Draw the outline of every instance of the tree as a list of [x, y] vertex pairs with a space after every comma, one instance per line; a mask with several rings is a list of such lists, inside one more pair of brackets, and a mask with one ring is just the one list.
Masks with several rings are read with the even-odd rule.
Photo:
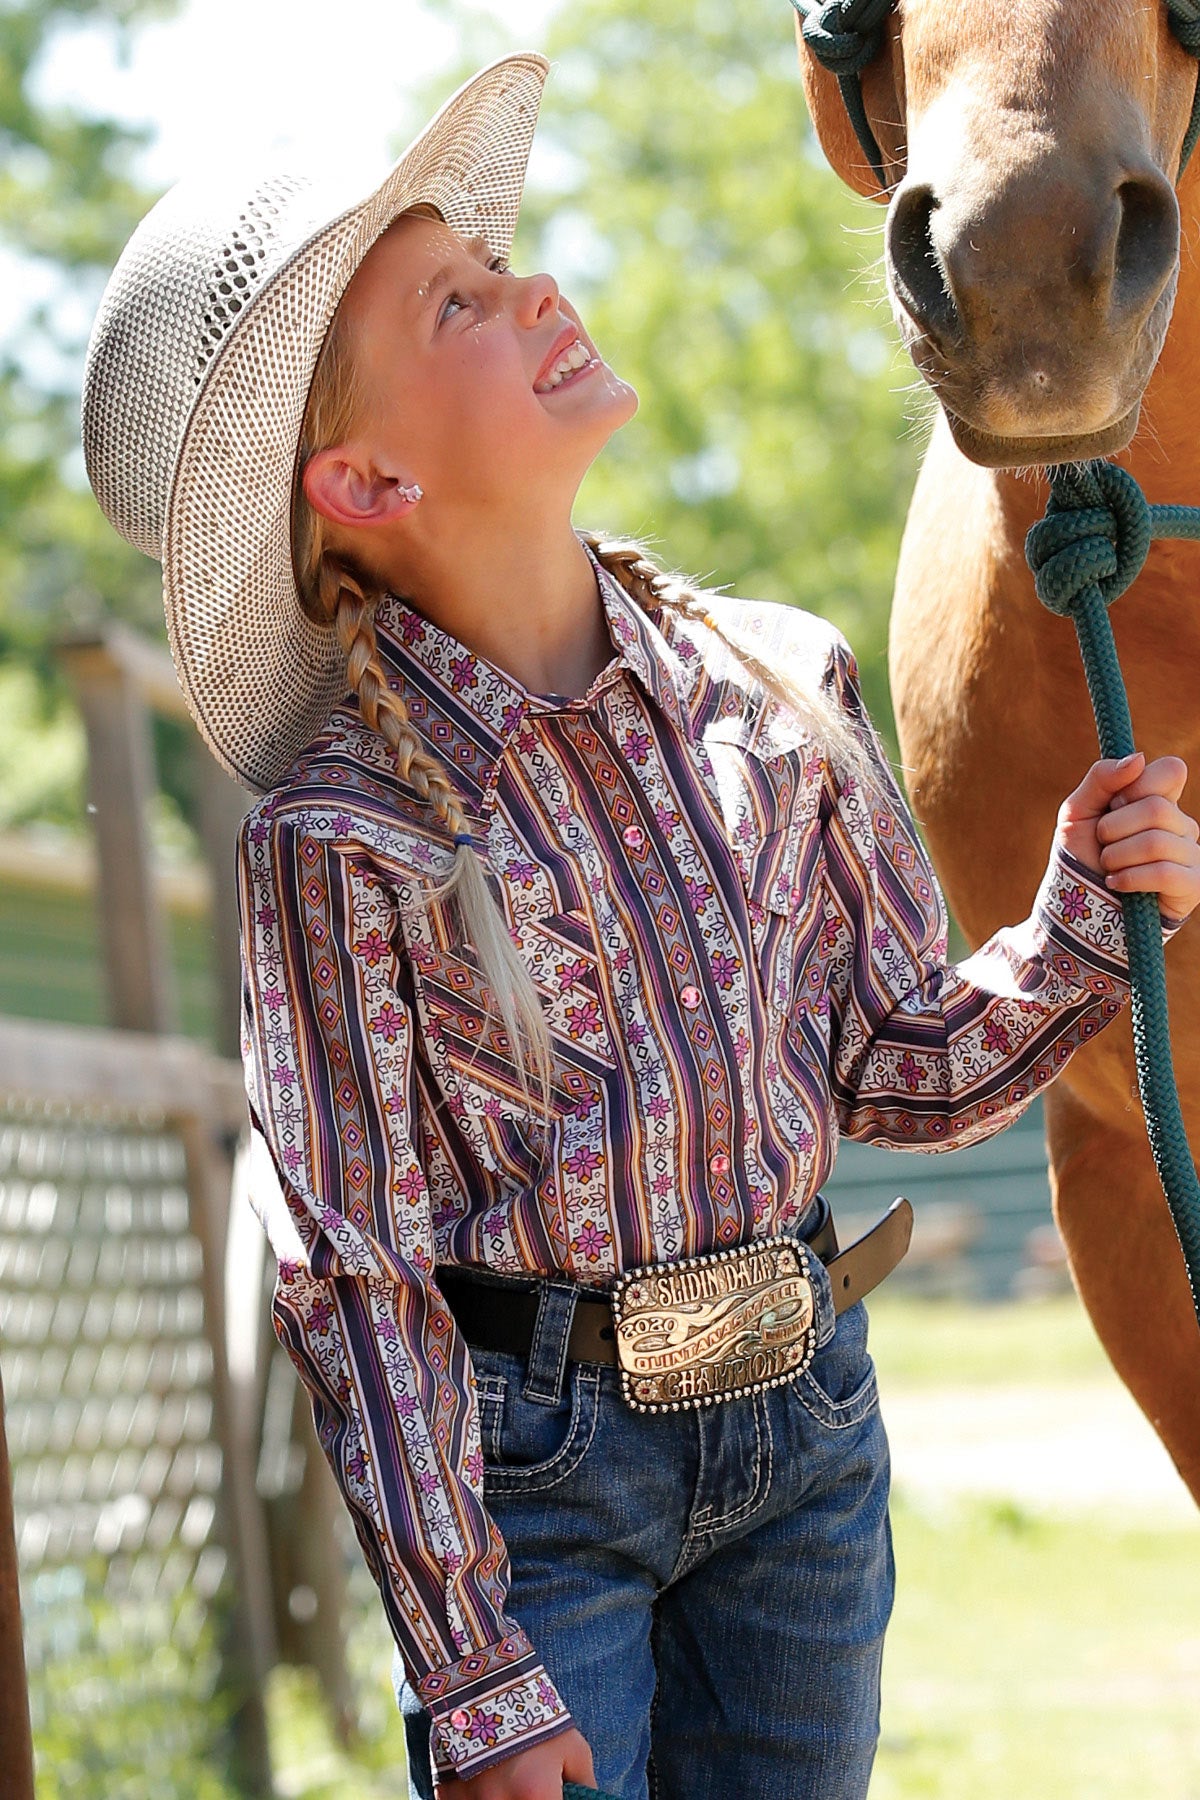
[[9, 0], [0, 10], [0, 246], [18, 257], [31, 299], [19, 328], [0, 354], [0, 701], [19, 729], [0, 736], [0, 825], [39, 815], [67, 819], [80, 815], [79, 754], [63, 747], [74, 729], [49, 648], [59, 633], [113, 613], [162, 636], [160, 585], [156, 567], [120, 541], [99, 512], [84, 478], [79, 447], [78, 386], [86, 327], [111, 265], [150, 198], [134, 179], [133, 162], [146, 137], [112, 120], [48, 107], [36, 97], [40, 65], [60, 32], [85, 28], [127, 38], [136, 21], [171, 11], [174, 0]]

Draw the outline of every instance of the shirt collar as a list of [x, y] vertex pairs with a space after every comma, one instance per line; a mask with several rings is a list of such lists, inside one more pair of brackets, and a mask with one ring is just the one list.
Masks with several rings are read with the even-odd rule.
[[377, 647], [388, 677], [400, 689], [414, 727], [451, 773], [469, 808], [479, 815], [490, 806], [501, 758], [510, 740], [524, 725], [527, 715], [585, 710], [626, 671], [630, 671], [665, 714], [690, 740], [692, 733], [689, 705], [691, 686], [686, 665], [656, 623], [584, 544], [596, 576], [614, 655], [583, 696], [566, 702], [533, 694], [487, 659], [475, 653], [393, 593], [385, 595], [376, 612]]

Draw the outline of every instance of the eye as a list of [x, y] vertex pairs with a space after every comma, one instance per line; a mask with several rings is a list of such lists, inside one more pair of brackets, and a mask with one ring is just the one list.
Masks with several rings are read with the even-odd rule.
[[[452, 290], [447, 296], [439, 315], [438, 324], [442, 323], [446, 318], [452, 316], [447, 310], [453, 305], [459, 308], [470, 304], [470, 296], [458, 290]], [[491, 258], [486, 266], [489, 271], [504, 274], [512, 273], [506, 257], [497, 255]]]

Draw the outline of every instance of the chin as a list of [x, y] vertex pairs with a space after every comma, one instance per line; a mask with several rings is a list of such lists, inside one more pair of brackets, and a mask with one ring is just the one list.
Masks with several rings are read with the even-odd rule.
[[592, 403], [578, 414], [580, 425], [593, 430], [600, 438], [596, 453], [609, 438], [635, 416], [639, 408], [639, 396], [631, 385], [615, 375], [605, 364], [600, 375]]
[[1140, 409], [1140, 401], [1118, 420], [1098, 429], [1078, 434], [1038, 435], [1023, 436], [994, 434], [974, 425], [943, 407], [947, 422], [957, 448], [971, 461], [981, 466], [999, 469], [1020, 469], [1085, 461], [1115, 455], [1127, 446], [1136, 433]]

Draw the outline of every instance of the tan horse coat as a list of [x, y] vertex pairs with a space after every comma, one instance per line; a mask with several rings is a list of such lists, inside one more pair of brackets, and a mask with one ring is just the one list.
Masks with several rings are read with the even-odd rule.
[[[1068, 391], [1052, 418], [1033, 403], [1025, 441], [1018, 380], [987, 394], [979, 348], [958, 320], [957, 342], [918, 343], [913, 355], [935, 388], [966, 397], [984, 431], [1011, 431], [1014, 463], [1033, 463], [1039, 434], [1076, 432], [1078, 457], [1105, 452], [1104, 382], [1109, 415], [1132, 403], [1169, 318], [1169, 332], [1146, 389], [1138, 433], [1119, 457], [1153, 501], [1200, 502], [1200, 150], [1179, 187], [1182, 257], [1171, 251], [1168, 288], [1147, 275], [1122, 342], [1106, 341], [1104, 321], [1115, 308], [1094, 283], [1059, 308], [1043, 263], [1051, 238], [1088, 209], [1070, 194], [1070, 144], [1054, 141], [1053, 110], [1058, 103], [1073, 127], [1111, 117], [1118, 156], [1145, 185], [1146, 209], [1165, 207], [1148, 164], [1173, 177], [1197, 69], [1167, 35], [1162, 11], [1040, 1], [1001, 10], [988, 0], [910, 0], [863, 86], [894, 183], [905, 173], [907, 149], [940, 106], [941, 147], [953, 172], [956, 138], [946, 112], [955, 98], [998, 81], [996, 142], [1020, 112], [1002, 78], [1007, 54], [1041, 63], [1041, 94], [1027, 105], [1044, 142], [1038, 156], [1014, 157], [999, 172], [1009, 240], [989, 226], [976, 137], [968, 247], [985, 246], [983, 295], [1005, 289], [1005, 304], [989, 317], [991, 370], [1003, 366], [996, 342], [1022, 377], [1035, 365], [1046, 389], [1068, 368], [1084, 397], [1074, 420]], [[891, 624], [890, 667], [906, 781], [951, 906], [972, 944], [1027, 914], [1044, 868], [1057, 808], [1098, 752], [1073, 626], [1039, 604], [1023, 556], [1024, 533], [1043, 510], [1047, 490], [1039, 472], [1014, 473], [968, 461], [940, 410], [904, 531]], [[1077, 1287], [1110, 1357], [1200, 1500], [1200, 1339], [1180, 1252], [1146, 1143], [1127, 1015], [1076, 1055], [1046, 1097], [1053, 1200]], [[1193, 772], [1182, 804], [1195, 816], [1200, 805], [1200, 544], [1156, 544], [1140, 580], [1111, 612], [1140, 749], [1183, 756]], [[1200, 926], [1192, 920], [1168, 949], [1167, 968], [1177, 1076], [1192, 1145], [1200, 1144]], [[863, 192], [872, 186], [833, 81], [801, 50], [804, 79], [819, 136], [835, 169]], [[1025, 281], [1024, 318], [1011, 301]], [[984, 36], [971, 38], [970, 15], [979, 15]], [[901, 318], [910, 346], [920, 330]], [[1094, 344], [1071, 341], [1086, 328]], [[914, 119], [914, 94], [927, 109]]]

